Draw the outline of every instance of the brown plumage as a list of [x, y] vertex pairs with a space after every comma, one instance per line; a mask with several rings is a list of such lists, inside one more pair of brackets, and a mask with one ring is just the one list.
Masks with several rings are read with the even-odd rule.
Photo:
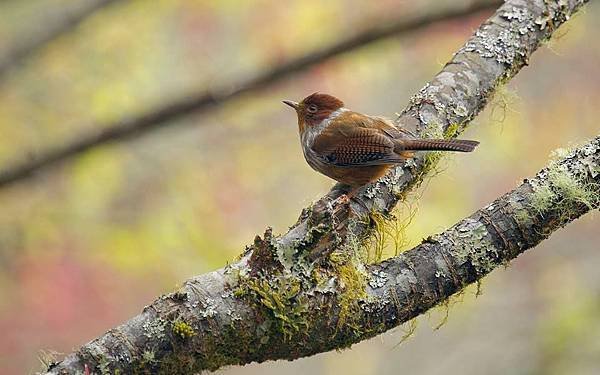
[[415, 151], [449, 151], [470, 152], [480, 143], [476, 141], [447, 139], [420, 139], [410, 132], [394, 125], [387, 118], [368, 116], [345, 109], [342, 101], [330, 95], [315, 93], [298, 103], [287, 100], [283, 102], [296, 110], [302, 147], [305, 158], [311, 167], [321, 173], [340, 182], [351, 186], [354, 192], [357, 188], [380, 178], [393, 166], [413, 157]]

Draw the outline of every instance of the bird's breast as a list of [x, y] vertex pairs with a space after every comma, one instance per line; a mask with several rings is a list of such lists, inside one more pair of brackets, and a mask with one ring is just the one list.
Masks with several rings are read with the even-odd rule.
[[319, 156], [312, 148], [314, 144], [315, 139], [317, 135], [313, 129], [307, 129], [301, 136], [301, 141], [303, 153], [304, 157], [308, 164], [315, 170], [321, 173], [324, 173], [325, 165]]

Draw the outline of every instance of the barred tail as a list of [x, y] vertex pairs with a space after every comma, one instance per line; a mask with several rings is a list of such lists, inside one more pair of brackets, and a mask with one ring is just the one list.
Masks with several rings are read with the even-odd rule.
[[427, 150], [432, 151], [447, 151], [472, 152], [479, 143], [479, 141], [450, 139], [410, 139], [408, 140], [404, 139], [396, 143], [395, 152]]

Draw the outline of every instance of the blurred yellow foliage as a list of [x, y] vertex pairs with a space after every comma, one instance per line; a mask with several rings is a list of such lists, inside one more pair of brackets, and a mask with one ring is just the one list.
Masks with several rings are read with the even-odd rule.
[[[4, 333], [0, 343], [0, 366], [6, 374], [26, 372], [35, 367], [37, 350], [46, 347], [65, 352], [134, 314], [153, 297], [190, 277], [226, 265], [269, 224], [281, 233], [296, 220], [300, 210], [325, 193], [334, 183], [312, 171], [304, 162], [299, 145], [295, 115], [279, 102], [283, 99], [299, 99], [317, 90], [341, 96], [350, 109], [391, 118], [461, 45], [481, 19], [444, 24], [405, 37], [381, 41], [322, 64], [254, 95], [247, 95], [204, 114], [176, 120], [182, 125], [158, 130], [135, 141], [101, 147], [31, 179], [0, 190], [0, 325]], [[0, 87], [0, 164], [5, 165], [87, 134], [102, 132], [102, 124], [129, 117], [188, 94], [233, 83], [350, 34], [371, 23], [455, 1], [394, 2], [334, 1], [297, 1], [138, 0], [117, 3], [101, 11], [15, 69]], [[419, 330], [413, 340], [390, 354], [398, 334], [387, 344], [372, 340], [342, 354], [328, 354], [292, 363], [277, 363], [227, 370], [231, 373], [396, 373], [399, 367], [415, 373], [564, 373], [600, 369], [598, 342], [598, 276], [597, 224], [585, 219], [557, 234], [540, 249], [520, 258], [509, 270], [494, 274], [482, 297], [453, 306], [447, 323], [438, 331]], [[600, 29], [600, 10], [596, 5], [570, 23], [569, 31], [551, 46], [559, 52], [538, 51], [531, 62], [474, 123], [465, 136], [482, 141], [474, 154], [453, 156], [442, 163], [442, 173], [426, 183], [397, 214], [401, 224], [419, 207], [409, 227], [388, 228], [388, 235], [402, 231], [401, 248], [408, 248], [483, 206], [544, 165], [550, 150], [597, 135], [600, 112], [600, 45], [595, 41]], [[0, 54], [68, 7], [79, 4], [74, 0], [0, 1]], [[549, 272], [552, 257], [571, 265], [578, 272]], [[377, 256], [391, 256], [397, 251], [392, 239]], [[547, 296], [566, 283], [565, 274], [571, 279], [556, 301]], [[541, 303], [550, 307], [549, 314], [539, 312]], [[502, 348], [502, 362], [494, 355]]]

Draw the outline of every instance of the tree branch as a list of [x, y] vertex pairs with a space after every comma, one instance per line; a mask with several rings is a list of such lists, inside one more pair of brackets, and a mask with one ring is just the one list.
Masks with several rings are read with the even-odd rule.
[[[223, 88], [212, 91], [203, 91], [171, 103], [149, 112], [121, 120], [115, 123], [100, 125], [95, 127], [102, 130], [83, 135], [62, 146], [51, 148], [40, 153], [35, 157], [7, 166], [0, 173], [0, 187], [29, 177], [35, 172], [43, 170], [73, 157], [92, 148], [113, 142], [136, 138], [157, 128], [175, 125], [174, 119], [194, 113], [206, 110], [246, 94], [260, 90], [267, 86], [339, 55], [352, 51], [375, 41], [406, 32], [419, 30], [438, 22], [454, 20], [497, 6], [502, 1], [496, 0], [478, 0], [463, 9], [447, 9], [428, 14], [402, 18], [388, 23], [381, 22], [362, 32], [337, 42], [330, 46], [282, 64], [245, 82], [224, 85]], [[230, 87], [236, 87], [233, 91]]]
[[[263, 238], [257, 237], [237, 262], [223, 269], [188, 280], [179, 291], [161, 297], [129, 321], [87, 344], [50, 368], [50, 374], [74, 373], [87, 367], [95, 371], [187, 373], [229, 365], [276, 359], [292, 359], [347, 346], [386, 331], [416, 316], [545, 239], [555, 230], [598, 206], [600, 190], [600, 138], [596, 138], [540, 172], [533, 178], [444, 232], [427, 240], [416, 248], [379, 264], [365, 265], [361, 257], [361, 242], [377, 234], [361, 204], [353, 204], [352, 211], [330, 200], [341, 192], [339, 186], [302, 213], [297, 223], [284, 235], [275, 238], [268, 228]], [[493, 93], [496, 86], [514, 76], [527, 61], [532, 52], [586, 1], [509, 0], [485, 23], [434, 79], [415, 96], [397, 121], [402, 124], [414, 124], [421, 135], [457, 135], [481, 109]], [[399, 198], [418, 182], [436, 160], [436, 154], [430, 153], [394, 170], [375, 184], [363, 189], [359, 197], [374, 217], [390, 212]]]
[[[551, 162], [549, 166], [511, 192], [497, 199], [444, 232], [428, 238], [420, 245], [396, 257], [364, 268], [365, 290], [351, 316], [344, 315], [345, 296], [353, 291], [345, 290], [340, 281], [346, 280], [341, 273], [308, 291], [297, 290], [295, 275], [264, 279], [243, 276], [243, 272], [248, 272], [253, 254], [247, 253], [239, 262], [220, 270], [188, 280], [179, 291], [162, 297], [146, 308], [142, 314], [84, 346], [51, 369], [50, 374], [81, 372], [85, 363], [91, 368], [106, 368], [113, 372], [119, 369], [126, 373], [142, 369], [155, 373], [190, 373], [230, 365], [277, 359], [293, 359], [335, 349], [343, 348], [386, 331], [419, 315], [485, 275], [548, 238], [551, 233], [591, 210], [600, 207], [600, 136], [560, 160]], [[275, 241], [268, 232], [263, 240], [256, 241], [254, 251]]]
[[115, 2], [117, 0], [94, 0], [88, 2], [85, 6], [79, 7], [65, 14], [59, 19], [54, 22], [49, 24], [42, 30], [33, 34], [18, 44], [9, 49], [7, 53], [0, 57], [0, 81], [2, 81], [11, 69], [15, 68], [22, 62], [42, 49], [51, 42], [70, 32], [85, 20], [98, 11]]

